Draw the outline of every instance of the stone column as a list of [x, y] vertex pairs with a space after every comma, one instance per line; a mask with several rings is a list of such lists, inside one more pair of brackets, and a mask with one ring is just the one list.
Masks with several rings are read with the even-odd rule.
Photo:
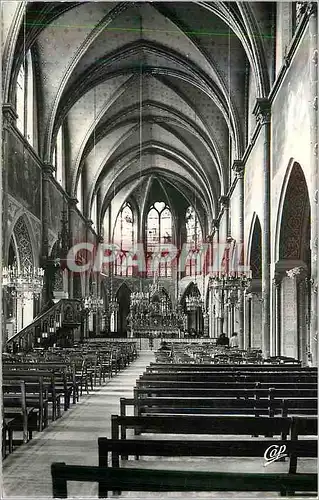
[[251, 348], [251, 302], [252, 300], [251, 295], [248, 291], [248, 293], [245, 293], [244, 304], [244, 315], [245, 319], [244, 338], [244, 343], [243, 348], [246, 350]]
[[213, 312], [214, 312], [213, 295], [213, 293], [210, 284], [208, 286], [209, 307], [208, 311], [209, 317], [209, 337], [211, 338], [215, 337], [215, 320]]
[[11, 104], [2, 104], [2, 114], [3, 118], [2, 123], [2, 174], [0, 180], [2, 190], [0, 190], [2, 194], [2, 199], [0, 205], [0, 209], [2, 212], [1, 225], [2, 223], [2, 250], [3, 254], [2, 259], [6, 257], [5, 252], [8, 245], [8, 205], [8, 172], [10, 167], [9, 148], [9, 138], [17, 119], [17, 115], [14, 108]]
[[270, 193], [270, 136], [271, 114], [271, 106], [268, 98], [257, 98], [253, 112], [259, 121], [264, 139], [263, 164], [263, 177], [261, 180], [261, 194], [263, 201], [262, 241], [262, 331], [262, 349], [264, 357], [268, 358], [270, 354], [270, 324], [271, 314], [270, 310], [271, 296], [270, 261]]
[[53, 174], [56, 168], [52, 164], [48, 163], [44, 163], [42, 169], [42, 253], [42, 266], [45, 269], [43, 291], [43, 306], [50, 300], [53, 298], [52, 281], [52, 268], [48, 261], [49, 253], [49, 220], [50, 212], [49, 214], [50, 198], [50, 184], [53, 178]]
[[[220, 200], [221, 207], [224, 213], [225, 219], [225, 230], [224, 239], [221, 244], [227, 244], [227, 240], [230, 236], [229, 212], [229, 196], [221, 196], [219, 202]], [[231, 308], [227, 306], [228, 302], [229, 294], [227, 288], [223, 294], [223, 309], [224, 313], [223, 326], [223, 330], [226, 335], [229, 336], [230, 327], [231, 321]], [[226, 253], [227, 257], [226, 272], [229, 272], [229, 253]], [[228, 251], [228, 247], [226, 247], [226, 252]]]
[[219, 200], [220, 202], [221, 208], [223, 211], [225, 215], [225, 241], [222, 242], [225, 243], [226, 243], [227, 238], [230, 236], [230, 232], [229, 215], [229, 197], [225, 195], [222, 195]]
[[311, 137], [311, 151], [310, 158], [312, 195], [310, 195], [311, 211], [311, 278], [312, 282], [311, 305], [310, 332], [310, 350], [312, 354], [312, 362], [313, 366], [317, 366], [318, 362], [318, 343], [317, 339], [318, 335], [318, 189], [319, 185], [318, 178], [318, 28], [317, 3], [309, 1], [306, 12], [309, 17], [309, 44], [310, 54], [309, 52], [310, 92], [311, 97], [310, 104], [311, 125], [310, 129]]
[[308, 359], [307, 358], [308, 333], [307, 326], [307, 304], [306, 300], [307, 288], [306, 275], [305, 272], [297, 282], [297, 292], [298, 314], [298, 359], [301, 360], [303, 366], [307, 366]]
[[[78, 202], [77, 198], [69, 198], [68, 203], [68, 210], [69, 232], [69, 248], [71, 248], [75, 242], [75, 238], [76, 236], [75, 231], [76, 225], [77, 211], [76, 207]], [[69, 298], [74, 298], [73, 276], [73, 272], [70, 270], [68, 270], [68, 276], [69, 280], [68, 287]]]
[[277, 274], [273, 280], [274, 292], [274, 326], [275, 324], [273, 340], [274, 338], [273, 346], [273, 350], [272, 355], [279, 356], [281, 355], [281, 277]]
[[[9, 244], [8, 239], [8, 223], [9, 219], [8, 206], [8, 170], [10, 167], [9, 160], [9, 137], [13, 127], [17, 119], [17, 115], [14, 108], [11, 104], [3, 104], [2, 107], [2, 160], [0, 170], [0, 233], [2, 236], [2, 244], [0, 247], [0, 261], [4, 267], [7, 263], [7, 249]], [[6, 294], [3, 295], [3, 288], [0, 286], [0, 304], [2, 304], [2, 334], [3, 348], [5, 349], [8, 334], [6, 326], [7, 324], [7, 305]]]
[[[240, 259], [238, 263], [240, 266], [244, 266], [244, 163], [240, 160], [235, 160], [232, 167], [236, 174], [237, 183], [238, 187], [239, 209], [238, 220], [239, 218], [239, 242], [241, 255], [237, 257]], [[245, 335], [244, 328], [244, 291], [241, 287], [239, 290], [238, 303], [238, 318], [239, 324], [238, 328], [239, 346], [242, 350], [244, 347], [244, 339]]]

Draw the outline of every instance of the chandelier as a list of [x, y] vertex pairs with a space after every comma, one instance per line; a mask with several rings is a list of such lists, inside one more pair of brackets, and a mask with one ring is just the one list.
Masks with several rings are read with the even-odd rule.
[[203, 307], [203, 301], [200, 296], [201, 295], [197, 295], [193, 294], [194, 295], [187, 296], [185, 300], [186, 306], [187, 311], [190, 312], [195, 311], [198, 309], [202, 309]]
[[2, 271], [2, 284], [10, 290], [10, 294], [17, 298], [32, 298], [41, 294], [43, 286], [44, 269], [40, 268], [30, 268], [32, 267], [23, 268], [20, 272], [16, 266], [10, 266], [8, 267], [4, 267]]
[[247, 275], [241, 272], [222, 273], [218, 273], [214, 275], [209, 278], [209, 283], [211, 288], [216, 288], [228, 290], [233, 290], [233, 291], [241, 289], [246, 289], [249, 285], [251, 281], [251, 271], [248, 271]]
[[109, 314], [113, 314], [113, 313], [118, 311], [119, 309], [119, 305], [116, 299], [111, 299], [108, 305], [108, 310]]
[[101, 311], [104, 307], [104, 303], [103, 299], [96, 296], [90, 295], [86, 296], [83, 300], [83, 306], [84, 310], [91, 312], [96, 312]]

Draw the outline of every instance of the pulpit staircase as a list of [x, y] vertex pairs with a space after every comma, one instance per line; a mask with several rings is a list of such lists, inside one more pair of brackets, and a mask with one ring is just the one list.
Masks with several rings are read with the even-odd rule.
[[65, 347], [73, 343], [75, 331], [81, 326], [82, 312], [81, 301], [77, 299], [61, 299], [49, 309], [36, 317], [31, 323], [7, 340], [6, 345], [6, 351], [11, 353], [24, 352], [29, 352], [36, 348], [47, 347], [56, 345], [57, 346]]

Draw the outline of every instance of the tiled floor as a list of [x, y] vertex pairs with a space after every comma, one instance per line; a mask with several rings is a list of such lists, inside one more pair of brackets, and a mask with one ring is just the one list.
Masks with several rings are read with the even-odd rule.
[[[98, 464], [97, 438], [103, 436], [110, 437], [110, 418], [112, 414], [119, 414], [119, 397], [131, 397], [135, 381], [154, 358], [153, 352], [142, 351], [138, 359], [116, 377], [101, 387], [97, 387], [90, 395], [82, 397], [80, 402], [42, 433], [38, 433], [29, 443], [20, 447], [4, 460], [2, 481], [3, 489], [1, 498], [47, 499], [52, 497], [52, 488], [50, 468], [52, 462], [59, 461], [69, 464], [94, 465]], [[129, 467], [140, 467], [144, 464], [151, 468], [165, 468], [226, 471], [259, 472], [287, 472], [288, 463], [277, 463], [270, 467], [264, 468], [261, 459], [239, 460], [233, 459], [227, 459], [227, 466], [223, 459], [206, 460], [202, 459], [193, 460], [191, 465], [188, 460], [160, 458], [158, 460], [150, 459], [130, 463]], [[132, 493], [122, 493], [122, 497], [151, 499], [171, 498], [218, 499], [235, 498], [279, 498], [275, 495], [259, 492], [249, 494], [236, 492], [196, 493]], [[68, 482], [68, 494], [70, 498], [97, 498], [97, 484], [91, 483]], [[317, 472], [315, 460], [303, 460], [298, 466], [299, 471]], [[143, 438], [151, 438], [155, 435], [144, 435]], [[193, 439], [201, 439], [201, 436], [192, 436]], [[171, 439], [179, 436], [170, 436]]]

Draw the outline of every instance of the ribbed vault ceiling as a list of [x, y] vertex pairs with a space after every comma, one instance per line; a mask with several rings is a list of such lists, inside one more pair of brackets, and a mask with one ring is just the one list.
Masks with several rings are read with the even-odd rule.
[[86, 182], [85, 215], [89, 216], [93, 196], [99, 190], [102, 201], [102, 216], [113, 197], [125, 198], [132, 195], [153, 174], [173, 197], [174, 189], [192, 203], [195, 197], [201, 214], [206, 214], [205, 231], [209, 230], [212, 219], [217, 216], [219, 196], [228, 192], [230, 159], [240, 158], [246, 145], [247, 74], [251, 72], [255, 96], [263, 97], [269, 90], [269, 72], [267, 66], [267, 55], [271, 49], [271, 40], [261, 36], [262, 29], [267, 29], [267, 5], [236, 2], [142, 2], [86, 2], [42, 3], [28, 4], [25, 25], [21, 29], [15, 54], [17, 66], [25, 48], [32, 48], [36, 62], [37, 86], [39, 90], [39, 153], [44, 160], [51, 161], [58, 129], [63, 124], [67, 132], [68, 147], [66, 188], [70, 195], [76, 196], [78, 178], [81, 172]]

